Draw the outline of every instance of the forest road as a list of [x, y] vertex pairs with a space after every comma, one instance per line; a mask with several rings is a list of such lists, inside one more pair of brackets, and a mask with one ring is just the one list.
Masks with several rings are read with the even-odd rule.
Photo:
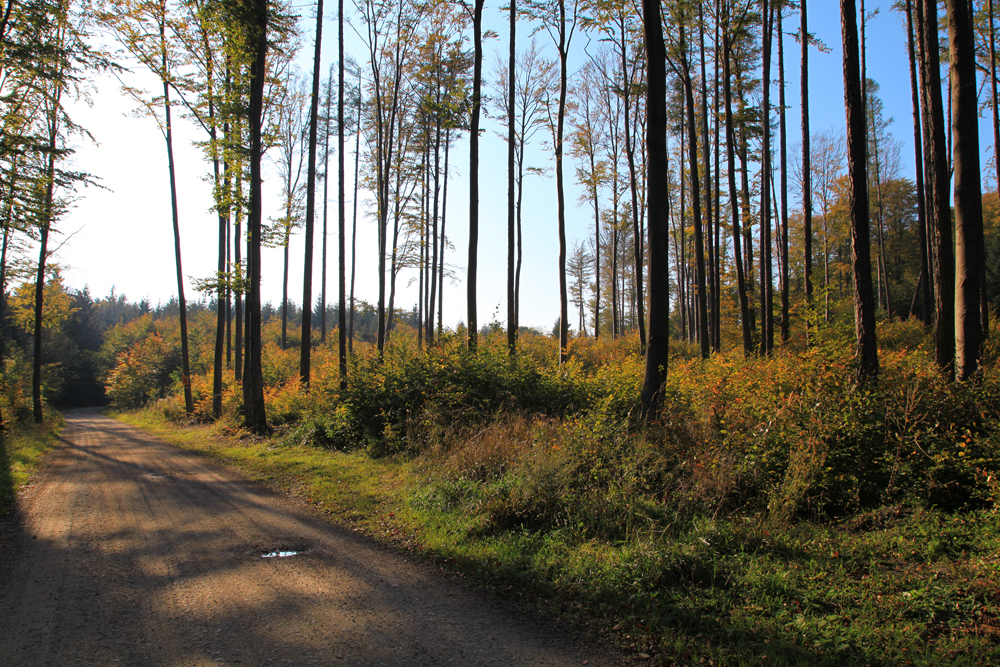
[[200, 665], [615, 665], [624, 660], [608, 649], [593, 645], [526, 610], [464, 587], [427, 566], [410, 561], [350, 532], [325, 523], [304, 505], [272, 493], [203, 458], [192, 455], [91, 410], [69, 412], [65, 431], [45, 473], [24, 496], [19, 516], [0, 538], [0, 666], [123, 665], [177, 666]]

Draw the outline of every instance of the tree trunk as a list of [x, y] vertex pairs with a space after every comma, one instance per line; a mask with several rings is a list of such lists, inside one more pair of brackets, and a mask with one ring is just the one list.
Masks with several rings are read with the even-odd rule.
[[708, 335], [708, 344], [713, 351], [717, 351], [715, 329], [716, 304], [715, 275], [718, 269], [718, 261], [712, 241], [713, 237], [711, 158], [711, 137], [709, 131], [706, 63], [704, 39], [705, 27], [703, 7], [699, 2], [699, 36], [701, 79], [701, 118], [703, 142], [702, 154], [704, 159], [705, 185], [704, 195], [705, 199], [705, 231], [707, 235], [707, 255], [706, 288], [708, 300], [705, 316], [707, 321], [704, 328]]
[[640, 343], [640, 354], [645, 354], [646, 338], [642, 273], [643, 262], [642, 239], [640, 231], [634, 139], [631, 132], [631, 79], [628, 69], [626, 49], [625, 20], [620, 23], [621, 31], [621, 48], [620, 52], [622, 64], [625, 144], [626, 154], [629, 171], [629, 180], [631, 200], [631, 209], [633, 236], [635, 240], [633, 254], [635, 266], [636, 278], [635, 282], [636, 288], [635, 292], [638, 311], [638, 323]]
[[302, 387], [308, 390], [310, 382], [311, 368], [312, 286], [314, 247], [315, 191], [316, 181], [316, 157], [322, 33], [323, 13], [324, 0], [317, 0], [316, 28], [308, 150], [309, 156], [307, 180], [305, 232], [305, 251], [303, 277], [302, 323], [301, 329], [300, 364], [299, 374]]
[[165, 138], [167, 147], [174, 245], [178, 292], [179, 318], [182, 355], [182, 373], [181, 378], [184, 391], [185, 410], [189, 415], [194, 409], [191, 387], [186, 312], [186, 302], [184, 292], [184, 278], [182, 270], [178, 207], [176, 189], [175, 166], [173, 154], [172, 135], [171, 106], [169, 92], [169, 84], [166, 78], [167, 67], [166, 24], [166, 2], [162, 0], [162, 19], [160, 23], [160, 36], [162, 53], [161, 60], [163, 81], [165, 124]]
[[[234, 237], [234, 265], [238, 267], [240, 280], [235, 291], [234, 318], [235, 325], [234, 340], [235, 355], [234, 366], [234, 378], [236, 382], [242, 383], [244, 366], [244, 346], [245, 322], [244, 299], [244, 287], [246, 276], [242, 269], [243, 257], [243, 245], [246, 241], [242, 226], [242, 184], [241, 169], [237, 168], [235, 182], [235, 214]], [[241, 130], [237, 129], [237, 136], [242, 135]]]
[[479, 141], [482, 75], [483, 46], [482, 41], [482, 15], [484, 0], [474, 0], [473, 27], [474, 59], [473, 70], [472, 111], [470, 127], [469, 218], [468, 283], [467, 289], [468, 335], [468, 346], [471, 351], [476, 351], [478, 342], [477, 291], [479, 201]]
[[785, 94], [784, 59], [783, 7], [779, 7], [777, 14], [778, 18], [778, 32], [779, 101], [780, 179], [781, 207], [780, 212], [781, 219], [780, 260], [781, 292], [781, 318], [780, 327], [782, 344], [786, 344], [790, 336], [789, 307], [789, 267], [788, 254], [789, 248], [788, 225], [788, 209], [787, 202], [788, 196], [787, 173], [787, 142]]
[[355, 311], [355, 295], [357, 232], [357, 209], [361, 127], [362, 109], [360, 88], [360, 70], [359, 72], [359, 90], [355, 153], [355, 162], [352, 205], [353, 209], [352, 222], [351, 263], [350, 292], [350, 315], [348, 337], [348, 353], [353, 353]]
[[928, 165], [930, 197], [931, 206], [929, 211], [933, 264], [935, 308], [935, 356], [939, 367], [950, 375], [954, 372], [955, 336], [955, 308], [953, 295], [955, 291], [954, 253], [949, 198], [949, 182], [946, 143], [940, 85], [937, 6], [937, 0], [919, 0], [917, 15], [921, 45], [921, 79], [927, 150], [925, 154]]
[[516, 354], [516, 343], [517, 337], [514, 294], [515, 268], [516, 221], [515, 182], [515, 105], [516, 23], [517, 15], [516, 0], [511, 0], [509, 7], [510, 16], [509, 21], [508, 96], [508, 108], [507, 165], [508, 169], [507, 216], [508, 235], [507, 252], [507, 335], [508, 354], [512, 357]]
[[723, 43], [723, 92], [725, 99], [726, 143], [727, 149], [730, 207], [732, 215], [732, 230], [737, 278], [737, 286], [740, 311], [742, 337], [745, 356], [753, 355], [753, 343], [751, 318], [741, 246], [740, 213], [740, 204], [736, 181], [735, 155], [736, 133], [732, 108], [731, 73], [731, 42], [733, 37], [730, 31], [728, 9], [727, 5], [726, 24], [726, 32]]
[[282, 350], [287, 349], [287, 340], [288, 306], [289, 302], [288, 293], [289, 271], [289, 258], [291, 222], [290, 217], [291, 211], [291, 206], [286, 204], [286, 218], [283, 243], [283, 268], [282, 291], [281, 326], [281, 333], [280, 346]]
[[565, 363], [568, 344], [568, 303], [566, 273], [567, 248], [565, 222], [565, 203], [563, 161], [563, 142], [568, 80], [568, 57], [569, 41], [567, 37], [565, 0], [558, 0], [559, 14], [559, 32], [558, 49], [560, 60], [560, 86], [555, 143], [555, 161], [557, 200], [557, 213], [559, 248], [560, 321], [559, 328], [559, 365]]
[[[344, 1], [339, 0], [338, 5], [338, 100], [337, 104], [338, 122], [338, 310], [338, 336], [339, 386], [342, 393], [347, 387], [347, 353], [346, 290], [346, 209], [344, 138], [345, 122], [344, 87], [345, 62], [344, 43]], [[353, 288], [353, 262], [352, 264], [352, 290]]]
[[323, 182], [323, 200], [321, 256], [320, 314], [320, 343], [325, 345], [327, 334], [327, 280], [328, 258], [328, 223], [329, 175], [330, 124], [332, 109], [332, 92], [333, 83], [332, 78], [333, 72], [331, 66], [327, 82], [324, 125]]
[[[446, 231], [447, 196], [448, 192], [451, 128], [445, 128], [445, 158], [442, 194], [440, 243], [440, 251], [438, 269], [438, 296], [437, 300], [438, 316], [438, 323], [437, 330], [439, 335], [443, 330], [443, 289], [445, 273], [444, 269], [445, 263]], [[515, 302], [519, 297], [519, 284], [516, 278], [515, 295]], [[518, 280], [520, 273], [520, 246], [518, 250], [519, 258], [517, 270]]]
[[760, 282], [761, 331], [761, 355], [771, 355], [773, 348], [773, 299], [771, 222], [770, 181], [772, 166], [770, 124], [770, 70], [771, 58], [773, 10], [770, 0], [761, 0], [763, 21], [763, 68], [762, 89], [763, 97], [761, 121], [763, 156], [761, 189], [760, 268], [759, 266]]
[[810, 146], [808, 53], [809, 38], [807, 12], [807, 0], [800, 0], [801, 36], [801, 104], [803, 199], [804, 268], [807, 315], [807, 343], [811, 343], [809, 336], [814, 323], [815, 312], [814, 307], [812, 267], [812, 249], [813, 233], [812, 226], [811, 155]]
[[[917, 202], [918, 229], [920, 248], [920, 269], [917, 293], [920, 298], [913, 301], [919, 304], [919, 317], [926, 325], [932, 322], [931, 314], [932, 304], [931, 296], [927, 228], [927, 203], [924, 182], [924, 169], [922, 145], [920, 102], [920, 91], [917, 81], [917, 74], [915, 54], [913, 16], [912, 0], [906, 0], [907, 40], [914, 128], [915, 178]], [[911, 312], [915, 309], [911, 306]]]
[[[755, 309], [753, 305], [755, 298], [753, 246], [753, 239], [750, 218], [750, 197], [748, 159], [749, 141], [746, 120], [739, 127], [739, 153], [741, 169], [741, 213], [743, 222], [744, 244], [744, 267], [749, 305], [748, 312], [751, 334], [756, 336], [756, 324]], [[741, 72], [738, 68], [734, 75], [737, 85], [737, 90], [740, 110], [744, 110], [747, 106], [743, 89]]]
[[250, 68], [249, 127], [250, 153], [250, 208], [248, 218], [249, 236], [247, 261], [248, 271], [246, 358], [244, 377], [244, 403], [245, 425], [251, 432], [262, 434], [268, 431], [264, 399], [262, 367], [261, 311], [260, 282], [261, 277], [262, 213], [261, 173], [264, 87], [267, 70], [266, 64], [267, 44], [268, 6], [266, 0], [255, 0], [249, 34], [251, 51], [254, 55]]
[[647, 419], [652, 420], [661, 404], [663, 387], [667, 376], [669, 344], [669, 312], [668, 229], [669, 213], [665, 188], [668, 178], [666, 138], [666, 55], [662, 32], [659, 0], [643, 0], [642, 5], [647, 61], [647, 121], [646, 128], [648, 159], [647, 167], [648, 197], [649, 271], [650, 323], [642, 396], [642, 406]]
[[35, 423], [42, 423], [44, 419], [41, 391], [43, 310], [44, 298], [45, 270], [48, 250], [47, 245], [54, 209], [55, 158], [57, 142], [58, 100], [61, 96], [61, 82], [56, 82], [56, 101], [51, 112], [53, 116], [48, 120], [50, 124], [49, 152], [45, 178], [45, 197], [42, 203], [42, 222], [39, 232], [39, 259], [35, 287], [33, 333], [32, 378], [32, 395], [33, 417]]
[[[990, 69], [992, 118], [993, 122], [994, 151], [995, 155], [994, 159], [997, 175], [997, 194], [1000, 198], [1000, 158], [996, 157], [1000, 149], [1000, 103], [998, 99], [996, 61], [996, 44], [994, 23], [995, 19], [993, 0], [988, 0], [988, 11], [990, 50]], [[989, 302], [984, 284], [982, 288], [982, 326], [984, 339], [989, 337]], [[985, 282], [986, 272], [983, 271], [983, 278]]]
[[699, 173], [698, 164], [697, 131], [695, 116], [692, 81], [686, 51], [686, 30], [683, 17], [680, 26], [680, 54], [689, 140], [689, 162], [691, 174], [691, 195], [695, 244], [695, 298], [697, 331], [701, 357], [708, 358], [710, 353], [710, 345], [708, 331], [705, 254]]
[[969, 380], [977, 375], [982, 354], [983, 334], [981, 301], [983, 297], [981, 291], [985, 262], [978, 131], [978, 111], [975, 42], [972, 0], [947, 0], [952, 101], [953, 105], [954, 177], [954, 190], [956, 242], [956, 290], [955, 294], [956, 372], [958, 380]]
[[[223, 366], [228, 318], [227, 314], [228, 300], [228, 280], [223, 282], [227, 267], [229, 215], [229, 205], [224, 195], [216, 200], [218, 227], [216, 310], [216, 335], [213, 359], [213, 389], [212, 412], [215, 418], [220, 417], [222, 412], [223, 376]], [[206, 48], [207, 59], [208, 103], [208, 124], [213, 167], [213, 181], [215, 192], [227, 193], [229, 188], [229, 169], [227, 161], [223, 163], [220, 171], [220, 163], [215, 106], [214, 72], [213, 61], [208, 48]], [[228, 134], [228, 122], [223, 122], [224, 133]]]
[[879, 369], [871, 276], [868, 185], [866, 170], [867, 152], [865, 111], [861, 90], [861, 80], [858, 50], [857, 16], [854, 0], [840, 0], [844, 65], [845, 107], [848, 132], [848, 158], [849, 162], [852, 259], [854, 283], [854, 302], [857, 346], [856, 350], [857, 380], [859, 387], [877, 379]]

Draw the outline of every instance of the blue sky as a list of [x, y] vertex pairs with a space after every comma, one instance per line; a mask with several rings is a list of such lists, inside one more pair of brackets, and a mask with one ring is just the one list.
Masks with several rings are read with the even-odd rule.
[[[76, 104], [74, 118], [93, 133], [99, 145], [81, 145], [74, 159], [77, 167], [98, 175], [108, 190], [84, 189], [60, 228], [71, 236], [56, 258], [66, 266], [66, 282], [73, 287], [88, 285], [94, 296], [105, 296], [112, 287], [132, 300], [167, 301], [176, 291], [165, 145], [152, 119], [129, 117], [131, 107], [111, 78], [96, 81], [92, 107]], [[550, 330], [559, 310], [555, 178], [528, 178], [525, 188], [524, 256], [521, 323]], [[481, 144], [479, 318], [480, 324], [505, 317], [506, 245], [506, 144], [495, 135], [495, 122], [487, 119]], [[868, 24], [868, 76], [880, 84], [885, 116], [896, 120], [890, 130], [903, 145], [901, 175], [912, 178], [913, 164], [911, 103], [903, 17], [886, 2], [866, 3], [881, 10]], [[178, 121], [176, 143], [184, 271], [190, 277], [205, 277], [215, 272], [216, 226], [210, 208], [209, 166], [191, 142], [201, 138], [189, 123]], [[839, 6], [831, 0], [812, 1], [809, 8], [809, 29], [830, 48], [830, 53], [810, 52], [810, 106], [812, 131], [844, 132], [844, 118]], [[448, 226], [450, 240], [455, 246], [448, 258], [460, 282], [445, 289], [445, 322], [449, 327], [466, 318], [464, 277], [467, 252], [468, 156], [466, 139], [453, 149], [452, 162], [457, 172], [449, 187]], [[800, 142], [798, 44], [791, 35], [798, 30], [799, 16], [795, 12], [784, 21], [789, 147]], [[374, 303], [377, 298], [376, 238], [373, 223], [364, 216], [365, 202], [359, 201], [358, 297]], [[576, 203], [576, 190], [568, 193], [567, 229], [570, 243], [592, 233], [592, 212]], [[279, 304], [281, 292], [281, 253], [275, 249], [264, 254], [263, 300]], [[495, 51], [506, 49], [506, 20], [496, 7], [487, 7], [487, 21], [500, 35], [486, 44], [485, 72], [491, 73]], [[302, 234], [293, 237], [290, 294], [295, 302], [301, 301]], [[279, 183], [275, 173], [265, 179], [266, 215], [277, 216]], [[404, 271], [396, 304], [407, 309], [416, 301], [417, 286]], [[325, 70], [334, 55], [336, 24], [330, 11], [324, 29]], [[573, 45], [573, 63], [583, 63], [587, 35], [578, 32]], [[992, 154], [991, 130], [983, 118], [981, 136], [984, 153]], [[305, 35], [301, 66], [306, 70], [312, 42], [311, 32]], [[336, 247], [335, 204], [331, 204], [331, 253]], [[536, 150], [534, 164], [551, 168], [551, 158]], [[334, 300], [336, 272], [331, 268], [327, 299]], [[547, 50], [552, 46], [543, 32], [536, 37]], [[572, 183], [573, 164], [566, 162], [567, 183]], [[189, 286], [188, 299], [198, 297]], [[993, 189], [992, 178], [983, 188]]]

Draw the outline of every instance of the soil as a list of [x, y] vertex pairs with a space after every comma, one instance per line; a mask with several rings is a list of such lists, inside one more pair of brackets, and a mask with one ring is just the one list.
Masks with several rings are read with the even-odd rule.
[[0, 665], [390, 665], [619, 665], [626, 659], [607, 648], [592, 643], [531, 610], [466, 587], [425, 564], [413, 562], [343, 528], [329, 524], [303, 504], [271, 492], [206, 459], [178, 449], [89, 409], [67, 413], [67, 426], [46, 470], [21, 498], [18, 512], [0, 537]]

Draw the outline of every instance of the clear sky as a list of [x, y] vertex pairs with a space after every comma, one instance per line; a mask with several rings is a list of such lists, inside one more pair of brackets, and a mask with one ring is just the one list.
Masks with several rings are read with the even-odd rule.
[[[76, 167], [97, 175], [106, 189], [85, 188], [59, 228], [70, 237], [55, 258], [66, 267], [65, 280], [72, 288], [87, 285], [94, 296], [104, 296], [113, 288], [133, 301], [165, 302], [177, 293], [165, 143], [152, 119], [131, 117], [132, 103], [120, 93], [116, 80], [104, 78], [96, 80], [92, 106], [74, 105], [72, 117], [94, 135], [97, 145], [82, 144], [74, 157]], [[521, 323], [549, 331], [559, 313], [557, 221], [551, 157], [537, 150], [529, 160], [551, 170], [548, 178], [526, 178]], [[486, 118], [481, 142], [479, 323], [505, 319], [506, 249], [506, 143], [496, 136], [497, 122]], [[203, 138], [190, 122], [177, 120], [175, 141], [184, 271], [189, 278], [209, 277], [216, 269], [217, 223], [211, 210], [210, 166], [191, 142]], [[880, 84], [885, 116], [896, 119], [890, 130], [903, 145], [901, 175], [912, 178], [913, 164], [911, 104], [904, 18], [885, 1], [866, 3], [881, 10], [868, 24], [868, 76]], [[812, 1], [809, 5], [809, 29], [830, 48], [830, 53], [810, 52], [810, 106], [812, 131], [843, 132], [845, 126], [839, 9], [833, 0]], [[468, 183], [467, 137], [452, 152], [453, 177], [448, 190], [448, 233], [454, 248], [446, 258], [456, 274], [456, 282], [445, 288], [444, 317], [447, 327], [465, 319], [465, 270], [467, 254]], [[375, 225], [366, 214], [371, 196], [363, 192], [359, 198], [357, 296], [374, 304], [377, 300], [377, 251]], [[799, 75], [798, 12], [785, 19], [786, 102], [790, 153], [800, 142]], [[567, 159], [567, 227], [570, 244], [593, 233], [590, 208], [578, 205], [572, 162]], [[280, 304], [282, 258], [279, 249], [264, 253], [262, 289], [264, 301]], [[507, 50], [506, 16], [489, 6], [486, 20], [499, 36], [486, 44], [483, 75], [491, 77], [496, 50]], [[336, 189], [331, 186], [328, 302], [336, 302]], [[292, 239], [291, 298], [298, 303], [302, 295], [303, 246], [301, 232]], [[265, 216], [280, 216], [280, 182], [272, 167], [265, 176]], [[400, 276], [397, 307], [410, 308], [417, 299], [417, 284], [405, 270]], [[336, 41], [336, 17], [328, 10], [324, 31], [325, 73], [334, 57]], [[587, 35], [579, 31], [573, 41], [573, 62], [578, 68], [586, 58]], [[312, 26], [305, 27], [300, 67], [311, 72]], [[321, 217], [317, 219], [316, 266], [313, 293], [318, 296]], [[993, 154], [989, 124], [981, 121], [983, 153]], [[553, 55], [549, 38], [542, 32], [536, 38]], [[187, 299], [199, 298], [187, 280]], [[772, 73], [777, 81], [777, 48]], [[347, 155], [349, 173], [353, 165], [353, 154]], [[527, 26], [520, 26], [518, 35], [528, 35]], [[983, 188], [993, 188], [991, 177]], [[348, 201], [348, 227], [352, 207]], [[776, 87], [771, 98], [777, 103]]]

